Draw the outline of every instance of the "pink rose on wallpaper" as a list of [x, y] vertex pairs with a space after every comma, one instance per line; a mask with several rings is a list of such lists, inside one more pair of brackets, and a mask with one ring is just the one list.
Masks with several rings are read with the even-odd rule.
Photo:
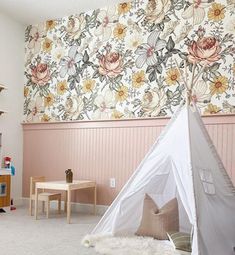
[[110, 77], [114, 77], [121, 73], [123, 69], [123, 63], [122, 58], [120, 54], [115, 52], [108, 52], [100, 58], [99, 63], [100, 64], [99, 71], [100, 74], [109, 76]]
[[31, 80], [32, 80], [33, 83], [40, 85], [45, 85], [50, 79], [50, 72], [47, 64], [39, 63], [38, 65], [31, 70], [32, 76]]
[[199, 62], [207, 64], [209, 64], [219, 60], [220, 58], [221, 47], [215, 37], [205, 37], [198, 39], [196, 43], [196, 41], [193, 41], [191, 45], [188, 47], [189, 53], [188, 60], [193, 63], [195, 62]]

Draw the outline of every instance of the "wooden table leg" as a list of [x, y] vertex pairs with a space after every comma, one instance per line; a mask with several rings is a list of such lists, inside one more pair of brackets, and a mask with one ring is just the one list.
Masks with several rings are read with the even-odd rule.
[[96, 215], [96, 209], [97, 197], [97, 193], [96, 186], [95, 184], [94, 191], [94, 215]]
[[38, 190], [36, 186], [35, 191], [35, 218], [37, 221], [38, 207]]
[[69, 224], [70, 223], [71, 213], [71, 191], [70, 188], [67, 192], [67, 223]]
[[32, 207], [33, 209], [32, 205], [32, 201], [30, 196], [29, 203], [29, 208], [30, 216], [34, 215], [33, 214]]
[[50, 203], [49, 199], [48, 198], [46, 206], [46, 216], [48, 220], [49, 217]]
[[45, 208], [45, 201], [42, 201], [42, 211], [44, 214]]
[[64, 207], [64, 211], [66, 214], [67, 210], [67, 195], [68, 197], [67, 191], [65, 191], [65, 196]]

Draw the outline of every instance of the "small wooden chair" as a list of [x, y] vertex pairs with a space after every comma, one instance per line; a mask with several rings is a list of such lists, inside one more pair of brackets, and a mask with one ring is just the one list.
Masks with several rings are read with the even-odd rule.
[[[61, 211], [61, 193], [54, 193], [44, 192], [44, 189], [43, 192], [39, 193], [38, 196], [38, 201], [42, 201], [42, 210], [44, 213], [45, 203], [46, 201], [46, 215], [48, 219], [49, 217], [50, 201], [57, 200], [58, 200], [58, 208], [59, 214]], [[30, 177], [30, 194], [29, 209], [31, 217], [33, 215], [32, 208], [32, 202], [35, 201], [35, 186], [36, 182], [43, 182], [45, 181], [45, 177], [43, 176], [39, 176], [41, 177]]]

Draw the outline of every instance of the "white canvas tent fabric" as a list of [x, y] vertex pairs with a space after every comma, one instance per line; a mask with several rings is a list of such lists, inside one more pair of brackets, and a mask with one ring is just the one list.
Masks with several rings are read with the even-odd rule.
[[92, 234], [111, 235], [121, 235], [134, 234], [137, 230], [141, 221], [144, 197], [146, 193], [150, 194], [156, 202], [160, 206], [175, 197], [179, 197], [180, 224], [181, 228], [192, 228], [193, 234], [192, 255], [235, 255], [234, 249], [235, 245], [235, 189], [222, 164], [203, 124], [200, 116], [196, 108], [186, 104], [185, 106], [181, 106], [170, 122], [137, 169], [126, 184], [93, 231]]

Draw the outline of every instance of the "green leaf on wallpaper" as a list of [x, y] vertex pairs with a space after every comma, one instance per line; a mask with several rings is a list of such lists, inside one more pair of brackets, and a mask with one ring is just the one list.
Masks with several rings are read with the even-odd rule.
[[202, 75], [202, 78], [204, 82], [207, 82], [208, 79], [207, 74], [205, 71]]
[[210, 66], [209, 70], [212, 72], [214, 72], [218, 70], [221, 64], [222, 63], [215, 63], [211, 66]]
[[135, 99], [132, 103], [134, 107], [136, 107], [140, 105], [141, 105], [141, 100], [139, 99]]
[[75, 87], [75, 81], [73, 79], [69, 85], [70, 90], [73, 90]]
[[171, 18], [167, 15], [166, 14], [162, 22], [162, 23], [171, 21]]
[[89, 56], [86, 50], [85, 51], [83, 58], [83, 62], [86, 63], [89, 61]]
[[174, 49], [175, 45], [175, 44], [171, 36], [170, 36], [166, 46], [166, 48], [168, 51], [172, 51]]
[[160, 65], [156, 65], [156, 69], [157, 73], [161, 74], [163, 70], [162, 66]]
[[99, 78], [102, 83], [105, 79], [105, 76], [101, 75], [100, 74]]
[[98, 69], [93, 73], [93, 77], [92, 75], [93, 78], [98, 78], [100, 75]]
[[146, 70], [146, 73], [150, 73], [154, 70], [154, 66], [148, 66]]
[[175, 5], [174, 4], [174, 9], [177, 10], [182, 10], [184, 7], [184, 2], [182, 1], [177, 1]]
[[174, 49], [171, 51], [173, 54], [177, 54], [180, 53], [180, 50], [178, 49]]
[[99, 10], [95, 10], [95, 12], [94, 10], [91, 16], [87, 15], [86, 16], [85, 18], [87, 23], [89, 24], [87, 25], [91, 28], [95, 27], [97, 19], [97, 16], [99, 12]]
[[161, 109], [160, 114], [159, 112], [158, 116], [166, 116], [167, 114], [165, 110], [163, 109]]
[[159, 28], [159, 30], [163, 31], [165, 26], [163, 22], [158, 24], [157, 23], [157, 28]]
[[180, 102], [180, 98], [179, 98], [175, 100], [172, 100], [171, 105], [174, 106], [178, 106]]
[[188, 56], [189, 55], [185, 52], [179, 52], [179, 57], [183, 59], [183, 60], [187, 60]]
[[115, 79], [116, 84], [117, 83], [120, 83], [122, 79], [123, 76], [122, 75], [118, 75]]
[[193, 68], [193, 63], [189, 63], [188, 66], [188, 67], [190, 71], [191, 73]]
[[156, 72], [154, 69], [149, 75], [149, 77], [148, 77], [150, 82], [154, 82], [152, 81], [156, 80], [157, 77]]
[[87, 97], [83, 97], [83, 103], [86, 105], [88, 102], [89, 101]]
[[172, 91], [168, 89], [166, 92], [166, 94], [168, 98], [172, 98], [173, 96], [173, 92]]
[[25, 30], [25, 42], [29, 41], [30, 37], [30, 32], [32, 28], [32, 25], [28, 26], [27, 26]]
[[76, 75], [74, 79], [75, 83], [79, 84], [81, 80], [81, 79], [79, 75]]
[[216, 71], [212, 71], [214, 72], [210, 72], [210, 77], [213, 79], [219, 77], [221, 75], [220, 72]]
[[184, 68], [184, 61], [182, 60], [179, 64], [179, 68]]
[[143, 109], [139, 109], [141, 110], [137, 113], [138, 117], [142, 117], [144, 114], [144, 113]]

